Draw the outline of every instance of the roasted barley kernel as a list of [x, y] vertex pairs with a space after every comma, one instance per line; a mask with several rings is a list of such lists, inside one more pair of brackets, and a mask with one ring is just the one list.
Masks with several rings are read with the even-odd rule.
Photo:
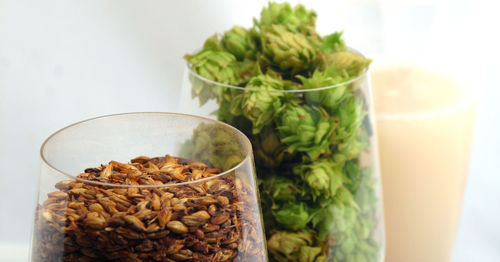
[[176, 233], [181, 234], [187, 233], [188, 231], [188, 229], [182, 222], [178, 221], [169, 221], [166, 226], [171, 230]]
[[[38, 207], [35, 228], [33, 261], [48, 261], [52, 262], [67, 261], [185, 261], [189, 260], [202, 261], [262, 261], [263, 253], [262, 245], [263, 239], [257, 234], [259, 218], [259, 212], [253, 204], [257, 202], [252, 188], [232, 176], [179, 186], [164, 186], [164, 184], [172, 184], [206, 178], [219, 173], [219, 169], [212, 169], [202, 163], [189, 161], [168, 156], [153, 158], [142, 156], [132, 160], [130, 164], [124, 164], [114, 161], [96, 168], [88, 168], [79, 177], [84, 179], [111, 184], [132, 186], [127, 188], [97, 185], [69, 180], [60, 181], [55, 186], [56, 190], [48, 194], [48, 199]], [[156, 188], [137, 188], [136, 185], [161, 185]]]

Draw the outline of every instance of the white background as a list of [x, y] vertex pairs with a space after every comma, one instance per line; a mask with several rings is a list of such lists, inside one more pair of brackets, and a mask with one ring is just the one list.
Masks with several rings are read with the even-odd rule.
[[[39, 147], [45, 138], [58, 129], [74, 122], [100, 115], [136, 111], [177, 111], [183, 72], [182, 55], [200, 46], [203, 40], [215, 32], [223, 32], [235, 24], [250, 26], [252, 17], [258, 15], [266, 1], [87, 1], [0, 1], [0, 261], [26, 261], [34, 207], [39, 161]], [[406, 29], [397, 20], [409, 18], [392, 16], [384, 11], [387, 6], [400, 6], [402, 1], [366, 1], [301, 1], [308, 7], [318, 11], [318, 29], [322, 34], [344, 29], [347, 42], [371, 57], [377, 57], [389, 49], [395, 54], [420, 46], [433, 46], [435, 51], [453, 50], [454, 63], [476, 78], [478, 87], [482, 88], [482, 98], [478, 114], [478, 123], [462, 219], [454, 257], [455, 262], [476, 261], [500, 261], [500, 149], [500, 94], [498, 64], [500, 57], [497, 50], [499, 45], [497, 7], [486, 6], [487, 1], [439, 1], [440, 8], [434, 8], [430, 1], [414, 1], [433, 9], [420, 8], [415, 24], [425, 27], [430, 15], [439, 30], [421, 35], [416, 42], [399, 34]]]

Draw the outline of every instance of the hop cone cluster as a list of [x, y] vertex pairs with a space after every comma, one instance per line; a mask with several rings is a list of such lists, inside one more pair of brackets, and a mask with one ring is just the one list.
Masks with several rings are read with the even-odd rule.
[[[257, 168], [270, 261], [346, 261], [365, 262], [378, 261], [380, 248], [373, 235], [377, 220], [375, 215], [377, 206], [376, 185], [370, 165], [361, 160], [361, 154], [367, 150], [371, 133], [366, 107], [366, 100], [361, 89], [362, 77], [371, 61], [347, 49], [340, 31], [322, 37], [315, 30], [316, 13], [301, 5], [293, 6], [287, 3], [276, 3], [270, 2], [250, 28], [235, 26], [220, 36], [215, 35], [208, 38], [199, 52], [185, 56], [193, 73], [191, 77], [193, 96], [198, 97], [201, 107], [207, 100], [214, 100], [219, 106], [215, 114], [217, 118], [236, 127], [246, 134], [252, 142]], [[220, 142], [214, 148], [225, 145], [223, 133], [207, 128], [193, 144], [200, 157], [211, 149], [202, 141], [204, 136], [220, 136]], [[227, 167], [237, 160], [229, 147], [227, 157], [209, 160]], [[226, 85], [205, 81], [198, 76]]]

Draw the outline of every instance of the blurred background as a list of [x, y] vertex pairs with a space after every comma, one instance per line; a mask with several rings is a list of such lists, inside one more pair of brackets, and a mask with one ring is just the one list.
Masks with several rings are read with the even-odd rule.
[[[0, 261], [27, 261], [39, 164], [39, 148], [46, 137], [62, 127], [81, 120], [106, 114], [140, 111], [177, 111], [184, 70], [183, 55], [199, 47], [207, 37], [216, 32], [224, 32], [236, 24], [249, 27], [267, 1], [192, 0], [182, 1], [8, 1], [0, 0], [0, 168]], [[500, 158], [500, 107], [497, 100], [500, 95], [498, 67], [500, 38], [493, 30], [500, 22], [494, 6], [486, 0], [426, 1], [399, 1], [353, 0], [349, 1], [288, 1], [294, 4], [301, 3], [318, 12], [317, 28], [323, 34], [344, 29], [346, 42], [375, 60], [374, 65], [388, 57], [397, 58], [410, 54], [432, 64], [435, 56], [450, 63], [450, 68], [468, 76], [480, 92], [480, 99], [474, 145], [461, 220], [453, 261], [500, 261], [500, 228], [498, 221], [500, 214], [500, 172], [496, 164]]]

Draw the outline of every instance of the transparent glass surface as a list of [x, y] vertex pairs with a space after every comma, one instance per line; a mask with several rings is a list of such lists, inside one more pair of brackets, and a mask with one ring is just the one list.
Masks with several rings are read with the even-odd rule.
[[[265, 241], [256, 184], [254, 163], [250, 141], [239, 131], [221, 122], [205, 118], [181, 114], [159, 113], [131, 113], [95, 118], [74, 124], [58, 131], [47, 139], [41, 149], [42, 164], [39, 185], [39, 193], [31, 251], [31, 261], [250, 261], [267, 261]], [[127, 183], [102, 182], [104, 178], [127, 181]], [[137, 177], [137, 169], [147, 175]]]
[[[462, 51], [472, 44], [463, 38], [463, 30], [469, 26], [465, 1], [418, 1], [404, 0], [398, 1], [373, 1], [373, 7], [378, 9], [379, 19], [373, 23], [378, 27], [375, 35], [381, 47], [369, 54], [374, 60], [371, 72], [379, 147], [386, 225], [386, 261], [391, 262], [405, 261], [410, 262], [446, 262], [451, 260], [461, 212], [464, 186], [466, 182], [472, 142], [478, 93], [482, 83], [483, 68], [478, 55]], [[464, 68], [464, 64], [477, 65]]]
[[[367, 72], [356, 78], [338, 85], [308, 90], [254, 90], [217, 83], [204, 78], [197, 74], [187, 64], [185, 74], [181, 104], [181, 111], [216, 118], [237, 128], [247, 135], [253, 145], [269, 256], [272, 261], [384, 261], [384, 225], [381, 193], [370, 84]], [[260, 110], [268, 107], [276, 107], [275, 113], [269, 115], [269, 110]]]
[[460, 219], [464, 188], [467, 176], [475, 124], [475, 115], [477, 103], [474, 85], [469, 85], [464, 82], [458, 82], [452, 77], [426, 68], [413, 65], [402, 66], [374, 68], [372, 77], [373, 81], [381, 167], [383, 183], [387, 241], [387, 261], [450, 261]]

